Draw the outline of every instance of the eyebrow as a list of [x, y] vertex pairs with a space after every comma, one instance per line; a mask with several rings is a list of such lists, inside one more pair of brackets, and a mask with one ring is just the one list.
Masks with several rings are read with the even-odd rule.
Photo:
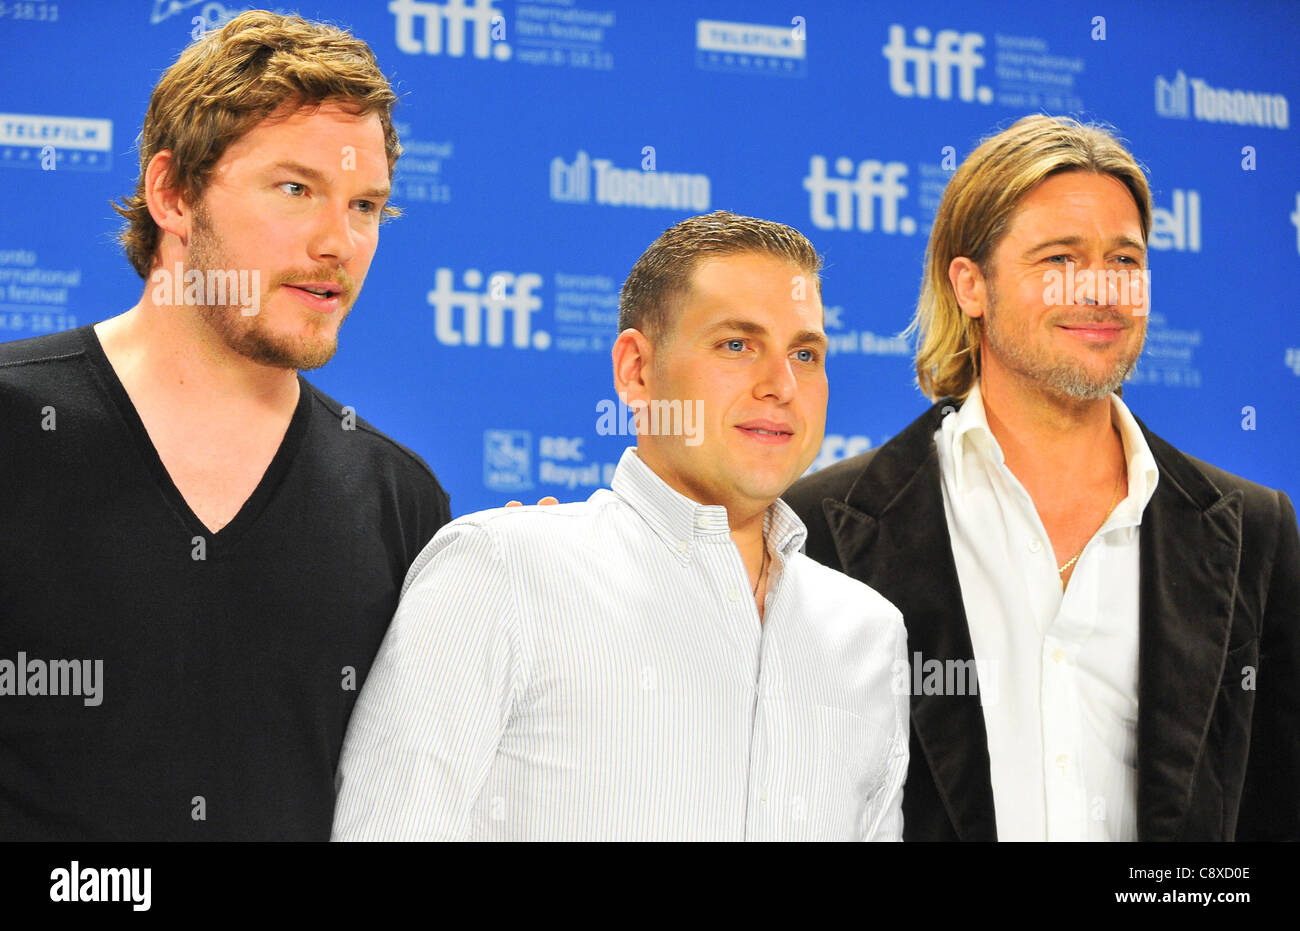
[[[323, 187], [329, 186], [329, 181], [320, 171], [298, 162], [288, 160], [277, 162], [272, 166], [272, 170], [287, 170], [298, 174]], [[373, 187], [361, 192], [358, 196], [387, 200], [391, 193], [391, 187]]]
[[[1056, 246], [1078, 246], [1083, 244], [1083, 238], [1078, 236], [1066, 236], [1044, 241], [1030, 248], [1023, 253], [1023, 257], [1027, 257], [1048, 248]], [[1131, 248], [1141, 252], [1145, 252], [1145, 246], [1137, 240], [1125, 235], [1118, 235], [1111, 240], [1111, 247], [1118, 247]]]
[[[750, 336], [759, 337], [769, 336], [768, 329], [752, 321], [736, 318], [731, 318], [720, 321], [707, 329], [704, 334], [706, 338], [722, 331], [740, 332]], [[790, 345], [804, 343], [824, 347], [828, 345], [828, 340], [823, 332], [808, 329], [804, 329], [796, 333]]]

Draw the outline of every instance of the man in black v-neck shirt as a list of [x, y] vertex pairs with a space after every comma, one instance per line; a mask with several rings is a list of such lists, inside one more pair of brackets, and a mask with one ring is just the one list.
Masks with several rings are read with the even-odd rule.
[[[335, 28], [253, 10], [187, 49], [156, 87], [141, 138], [141, 184], [120, 212], [130, 221], [122, 240], [146, 290], [135, 308], [93, 327], [0, 345], [0, 483], [8, 500], [0, 521], [0, 840], [147, 840], [328, 839], [334, 803], [334, 775], [349, 713], [397, 604], [407, 567], [450, 516], [447, 497], [424, 461], [318, 391], [297, 373], [327, 362], [370, 264], [399, 146], [391, 122], [392, 92], [365, 44]], [[213, 293], [213, 269], [229, 271], [231, 289]]]

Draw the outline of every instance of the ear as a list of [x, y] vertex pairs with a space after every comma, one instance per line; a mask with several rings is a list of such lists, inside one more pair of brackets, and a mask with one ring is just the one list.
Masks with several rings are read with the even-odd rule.
[[650, 387], [646, 381], [647, 373], [652, 369], [654, 347], [642, 332], [634, 328], [628, 328], [618, 335], [612, 350], [613, 371], [616, 390], [623, 403], [630, 406], [633, 401], [650, 401]]
[[145, 197], [150, 214], [159, 229], [177, 237], [183, 245], [188, 245], [193, 216], [193, 207], [185, 199], [177, 186], [169, 185], [168, 172], [172, 164], [172, 151], [164, 149], [154, 155], [145, 170]]
[[986, 281], [978, 265], [968, 257], [960, 256], [953, 259], [948, 268], [948, 277], [961, 310], [970, 318], [981, 318], [986, 313], [988, 291]]

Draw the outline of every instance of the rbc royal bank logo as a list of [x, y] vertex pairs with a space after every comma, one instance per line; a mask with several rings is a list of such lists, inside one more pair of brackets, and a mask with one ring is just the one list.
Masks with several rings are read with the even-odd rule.
[[[493, 4], [493, 0], [447, 0], [441, 3], [430, 0], [391, 0], [387, 8], [395, 17], [395, 43], [400, 51], [407, 54], [446, 55], [456, 58], [464, 57], [469, 37], [472, 56], [477, 59], [508, 60], [512, 53], [511, 47], [505, 40], [505, 17]], [[421, 25], [422, 37], [417, 37], [417, 20]], [[444, 45], [444, 24], [446, 36]]]
[[552, 344], [549, 332], [533, 329], [531, 316], [541, 309], [543, 300], [533, 292], [543, 283], [540, 275], [529, 273], [494, 272], [486, 278], [478, 269], [469, 269], [460, 277], [466, 290], [455, 290], [453, 270], [439, 267], [435, 273], [435, 287], [427, 293], [427, 300], [434, 310], [435, 335], [439, 343], [448, 346], [479, 346], [500, 347], [508, 344], [514, 348], [546, 350]]
[[523, 491], [533, 488], [531, 473], [531, 435], [528, 431], [491, 429], [484, 432], [484, 484], [488, 489], [508, 492]]
[[909, 188], [901, 182], [909, 173], [904, 162], [869, 159], [856, 163], [849, 157], [840, 157], [835, 160], [835, 176], [828, 175], [827, 157], [815, 155], [810, 158], [810, 173], [804, 180], [804, 186], [810, 195], [810, 219], [818, 229], [858, 230], [869, 233], [878, 229], [883, 233], [913, 235], [917, 229], [915, 218], [900, 215], [900, 205]]
[[891, 91], [901, 97], [936, 98], [942, 100], [951, 100], [955, 89], [959, 100], [966, 102], [991, 103], [994, 95], [990, 87], [976, 84], [977, 74], [986, 61], [978, 52], [986, 43], [983, 35], [973, 32], [959, 32], [945, 28], [932, 36], [928, 27], [918, 27], [911, 32], [916, 45], [908, 45], [905, 26], [894, 24], [889, 26], [889, 43], [882, 48], [883, 56], [889, 61], [889, 79]]

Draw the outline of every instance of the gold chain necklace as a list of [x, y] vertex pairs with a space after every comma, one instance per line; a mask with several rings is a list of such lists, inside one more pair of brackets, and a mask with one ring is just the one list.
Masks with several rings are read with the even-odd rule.
[[[1111, 501], [1105, 516], [1099, 525], [1098, 530], [1103, 526], [1117, 505], [1120, 491], [1125, 473], [1123, 468], [1117, 478]], [[1091, 538], [1090, 536], [1076, 553], [1064, 564], [1058, 568], [1058, 572], [1064, 585], [1064, 574], [1078, 560]]]
[[763, 541], [763, 551], [760, 572], [752, 592], [752, 596], [756, 599], [759, 588], [762, 584], [768, 563], [768, 552], [766, 544], [766, 537], [764, 534]]

